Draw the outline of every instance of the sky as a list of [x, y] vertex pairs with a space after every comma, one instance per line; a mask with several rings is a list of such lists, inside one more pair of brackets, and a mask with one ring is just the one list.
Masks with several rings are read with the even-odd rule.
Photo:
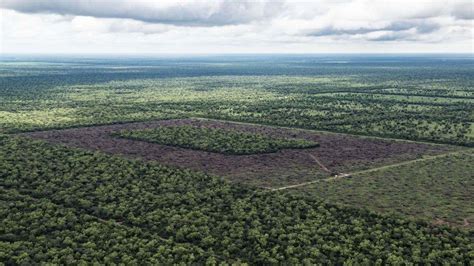
[[286, 0], [133, 0], [0, 0], [0, 52], [4, 54], [18, 53], [67, 54], [91, 54], [95, 53], [120, 54], [198, 54], [221, 53], [474, 53], [474, 0], [318, 0], [308, 1]]

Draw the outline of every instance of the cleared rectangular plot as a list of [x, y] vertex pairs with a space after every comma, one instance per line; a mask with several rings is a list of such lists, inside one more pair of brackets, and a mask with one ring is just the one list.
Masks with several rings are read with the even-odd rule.
[[[112, 154], [119, 154], [129, 157], [159, 162], [168, 165], [202, 171], [207, 173], [226, 177], [232, 181], [267, 187], [277, 187], [305, 182], [321, 178], [325, 178], [333, 172], [349, 172], [407, 160], [415, 159], [427, 154], [431, 155], [443, 153], [456, 149], [450, 146], [437, 145], [353, 136], [351, 135], [327, 133], [276, 127], [254, 125], [202, 119], [177, 119], [135, 123], [35, 132], [23, 134], [28, 136], [70, 146], [101, 151]], [[302, 149], [285, 149], [272, 153], [244, 155], [231, 155], [184, 148], [122, 138], [111, 136], [115, 133], [125, 130], [145, 130], [168, 126], [190, 126], [203, 128], [229, 130], [251, 134], [259, 134], [272, 138], [297, 139], [318, 143], [318, 147]], [[329, 172], [321, 167], [320, 163], [326, 167]]]

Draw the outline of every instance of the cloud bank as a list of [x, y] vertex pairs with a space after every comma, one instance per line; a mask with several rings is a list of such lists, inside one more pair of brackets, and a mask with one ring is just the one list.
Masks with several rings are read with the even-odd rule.
[[43, 51], [47, 48], [68, 52], [113, 51], [178, 52], [187, 51], [203, 53], [212, 52], [349, 52], [354, 51], [376, 52], [391, 51], [395, 52], [414, 51], [473, 52], [474, 43], [474, 3], [470, 0], [258, 0], [114, 0], [1, 0], [0, 4], [1, 40], [1, 51]]
[[278, 0], [273, 1], [265, 0], [249, 0], [237, 1], [229, 0], [207, 1], [192, 0], [184, 1], [170, 1], [162, 0], [158, 1], [136, 0], [101, 0], [97, 1], [85, 0], [3, 0], [0, 5], [1, 7], [25, 13], [45, 13], [65, 15], [86, 16], [101, 18], [131, 19], [143, 22], [193, 26], [219, 26], [233, 24], [240, 24], [247, 23], [258, 20], [264, 20], [270, 17], [281, 9], [283, 3]]

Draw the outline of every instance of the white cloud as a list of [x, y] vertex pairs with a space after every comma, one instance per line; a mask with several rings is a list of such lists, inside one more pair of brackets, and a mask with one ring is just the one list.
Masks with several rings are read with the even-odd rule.
[[138, 0], [1, 0], [1, 48], [3, 52], [116, 52], [171, 53], [194, 52], [198, 53], [219, 52], [383, 52], [473, 52], [473, 38], [474, 32], [472, 2], [461, 0], [320, 0], [311, 1], [287, 0], [247, 0], [243, 1], [219, 0], [212, 1], [194, 0], [183, 1], [169, 0], [162, 1]]
[[210, 26], [248, 23], [257, 20], [265, 19], [274, 15], [281, 7], [283, 3], [278, 0], [269, 1], [267, 0], [243, 0], [239, 1], [227, 0], [210, 1], [196, 0], [179, 1], [165, 0], [156, 1], [144, 0], [101, 0], [97, 1], [83, 0], [3, 0], [0, 5], [4, 8], [10, 9], [25, 13], [46, 13], [96, 17], [101, 18], [111, 18], [132, 19], [145, 22], [196, 26]]

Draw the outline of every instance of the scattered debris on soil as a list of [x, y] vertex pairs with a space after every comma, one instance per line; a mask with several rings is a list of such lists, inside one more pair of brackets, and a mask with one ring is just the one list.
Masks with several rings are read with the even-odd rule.
[[[111, 154], [119, 154], [132, 158], [156, 161], [169, 165], [188, 168], [226, 177], [233, 181], [268, 187], [296, 184], [327, 177], [329, 172], [344, 173], [401, 161], [414, 159], [426, 154], [432, 155], [446, 152], [454, 148], [448, 146], [362, 137], [342, 134], [326, 133], [304, 130], [254, 125], [211, 120], [195, 119], [185, 119], [167, 120], [66, 129], [26, 133], [20, 134], [31, 137], [74, 147], [96, 150]], [[115, 137], [110, 134], [122, 130], [148, 129], [160, 126], [186, 125], [259, 133], [273, 137], [288, 138], [300, 138], [317, 142], [321, 145], [315, 148], [305, 149], [287, 149], [268, 154], [240, 155], [227, 155], [169, 146]]]

